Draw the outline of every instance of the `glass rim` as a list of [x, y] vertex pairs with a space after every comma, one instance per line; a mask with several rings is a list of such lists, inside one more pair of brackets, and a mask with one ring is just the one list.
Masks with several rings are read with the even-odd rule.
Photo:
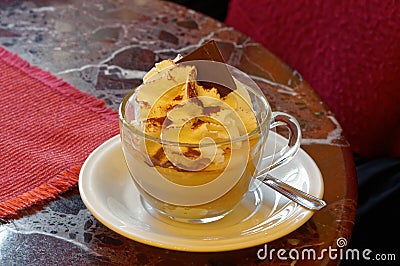
[[[118, 112], [119, 120], [123, 127], [127, 127], [130, 131], [139, 136], [144, 138], [144, 139], [156, 142], [162, 145], [180, 146], [191, 147], [199, 147], [199, 143], [194, 143], [180, 142], [164, 140], [160, 138], [154, 137], [138, 129], [128, 121], [126, 120], [125, 113], [125, 108], [128, 101], [131, 97], [141, 85], [139, 85], [127, 93], [122, 100], [119, 106]], [[268, 101], [263, 93], [259, 93], [252, 88], [248, 86], [246, 86], [248, 90], [251, 90], [253, 94], [260, 98], [265, 105], [267, 112], [267, 116], [263, 117], [261, 123], [259, 123], [255, 129], [250, 132], [235, 138], [221, 141], [202, 144], [200, 145], [203, 147], [218, 145], [222, 145], [241, 141], [250, 139], [256, 135], [261, 132], [261, 129], [268, 125], [270, 121], [272, 112], [271, 108]]]

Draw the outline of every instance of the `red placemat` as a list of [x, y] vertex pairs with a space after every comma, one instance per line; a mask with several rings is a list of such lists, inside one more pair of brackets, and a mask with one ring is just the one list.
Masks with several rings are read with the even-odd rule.
[[80, 168], [88, 155], [103, 142], [119, 133], [118, 116], [117, 112], [104, 107], [104, 102], [90, 95], [81, 92], [64, 81], [37, 67], [32, 66], [18, 56], [0, 47], [0, 218], [8, 218], [18, 215], [20, 211], [38, 203], [54, 198], [59, 194], [68, 190], [77, 184]]

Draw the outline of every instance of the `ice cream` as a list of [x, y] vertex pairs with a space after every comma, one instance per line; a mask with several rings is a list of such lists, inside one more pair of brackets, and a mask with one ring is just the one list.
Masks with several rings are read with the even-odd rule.
[[[165, 60], [156, 65], [144, 78], [143, 84], [138, 88], [135, 94], [136, 107], [134, 111], [135, 120], [131, 121], [138, 129], [155, 138], [160, 139], [164, 142], [175, 142], [200, 145], [200, 147], [184, 145], [176, 146], [150, 141], [145, 142], [149, 158], [148, 164], [155, 167], [173, 182], [185, 185], [197, 185], [209, 182], [221, 173], [215, 170], [224, 171], [230, 158], [231, 149], [229, 141], [250, 133], [257, 128], [257, 122], [247, 96], [240, 83], [236, 81], [236, 88], [222, 98], [216, 86], [210, 86], [210, 81], [206, 87], [197, 82], [197, 68], [192, 65], [177, 65], [174, 60]], [[224, 141], [229, 142], [225, 145], [216, 146], [211, 143], [219, 143]], [[235, 145], [242, 145], [238, 141]], [[205, 174], [205, 172], [212, 173], [212, 175]], [[174, 169], [174, 173], [168, 174]]]
[[190, 205], [190, 217], [197, 213], [199, 218], [211, 216], [231, 210], [240, 200], [247, 190], [258, 159], [258, 123], [252, 105], [252, 100], [245, 85], [232, 77], [224, 64], [215, 62], [210, 50], [202, 50], [201, 57], [211, 56], [213, 60], [199, 61], [186, 60], [193, 58], [193, 53], [186, 57], [178, 56], [174, 59], [167, 59], [156, 64], [143, 78], [143, 84], [139, 86], [129, 98], [125, 113], [125, 119], [135, 131], [145, 133], [145, 138], [123, 132], [125, 154], [128, 164], [136, 168], [131, 170], [135, 183], [148, 202], [157, 209], [175, 216], [184, 217]]

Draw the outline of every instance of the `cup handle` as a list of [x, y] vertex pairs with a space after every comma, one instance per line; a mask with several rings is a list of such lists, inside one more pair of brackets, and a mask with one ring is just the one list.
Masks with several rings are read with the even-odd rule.
[[283, 148], [271, 155], [263, 159], [263, 161], [267, 159], [271, 160], [270, 166], [260, 171], [257, 175], [258, 176], [262, 175], [290, 161], [294, 156], [300, 148], [301, 136], [301, 129], [299, 124], [296, 118], [286, 113], [282, 112], [273, 112], [271, 118], [272, 122], [270, 125], [270, 130], [277, 127], [283, 126], [287, 128], [289, 132], [288, 142]]

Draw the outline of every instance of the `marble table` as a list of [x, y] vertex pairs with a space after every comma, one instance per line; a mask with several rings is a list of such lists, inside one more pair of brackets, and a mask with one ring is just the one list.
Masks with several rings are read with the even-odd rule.
[[[317, 212], [302, 226], [288, 235], [268, 243], [270, 249], [312, 248], [319, 250], [338, 247], [338, 239], [350, 241], [356, 211], [357, 185], [351, 150], [334, 116], [297, 71], [292, 69], [265, 48], [248, 37], [213, 19], [178, 5], [164, 1], [114, 0], [69, 1], [51, 0], [12, 1], [8, 0], [0, 2], [0, 44], [31, 63], [67, 81], [79, 89], [104, 100], [108, 106], [116, 110], [123, 96], [140, 83], [143, 76], [158, 60], [174, 57], [178, 53], [185, 54], [211, 39], [215, 40], [228, 63], [248, 73], [265, 93], [273, 109], [288, 112], [297, 117], [302, 127], [302, 148], [314, 159], [322, 174], [325, 186], [324, 200], [328, 203], [327, 207]], [[0, 265], [211, 265], [290, 265], [295, 262], [291, 259], [281, 260], [277, 257], [261, 261], [256, 254], [262, 245], [234, 251], [197, 253], [185, 252], [153, 247], [131, 240], [112, 231], [97, 220], [86, 208], [82, 201], [77, 186], [57, 199], [24, 211], [20, 217], [2, 221], [0, 228]], [[298, 260], [296, 265], [337, 265], [340, 259], [325, 257], [319, 260]]]

